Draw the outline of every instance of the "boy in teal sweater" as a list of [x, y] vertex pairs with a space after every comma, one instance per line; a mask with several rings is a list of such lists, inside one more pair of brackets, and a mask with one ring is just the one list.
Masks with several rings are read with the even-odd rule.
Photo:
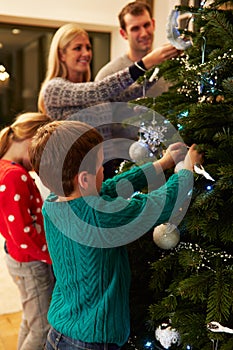
[[[50, 189], [51, 194], [44, 203], [43, 212], [47, 243], [53, 266], [56, 282], [48, 315], [48, 319], [51, 326], [45, 349], [50, 350], [54, 349], [63, 350], [72, 349], [117, 350], [127, 341], [130, 331], [129, 306], [130, 271], [127, 253], [126, 244], [138, 238], [155, 226], [169, 221], [170, 216], [177, 211], [187, 199], [193, 180], [193, 164], [202, 162], [202, 157], [195, 149], [194, 144], [184, 156], [185, 145], [180, 142], [170, 145], [162, 158], [155, 162], [146, 164], [140, 167], [136, 166], [132, 169], [103, 182], [103, 139], [96, 129], [82, 122], [65, 120], [52, 122], [39, 129], [32, 141], [30, 156], [33, 167], [40, 177], [44, 185]], [[137, 191], [156, 186], [156, 180], [162, 176], [164, 171], [182, 160], [185, 168], [170, 177], [164, 185], [145, 194], [131, 195]]]

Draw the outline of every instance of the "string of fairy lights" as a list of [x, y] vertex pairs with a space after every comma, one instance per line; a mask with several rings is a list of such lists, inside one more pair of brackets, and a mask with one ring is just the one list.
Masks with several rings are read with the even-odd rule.
[[186, 72], [191, 72], [191, 75], [197, 77], [197, 79], [185, 79], [183, 85], [179, 88], [177, 90], [178, 93], [183, 94], [188, 98], [193, 99], [193, 91], [196, 91], [199, 96], [198, 102], [213, 102], [215, 95], [215, 102], [223, 102], [224, 98], [222, 89], [218, 85], [218, 79], [220, 72], [224, 67], [224, 66], [232, 64], [233, 57], [233, 53], [231, 47], [228, 51], [219, 56], [215, 58], [211, 61], [211, 66], [203, 61], [200, 65], [194, 64], [190, 64], [189, 58], [188, 54], [182, 56], [176, 59], [183, 65]]
[[[199, 244], [190, 242], [181, 242], [174, 248], [168, 253], [172, 255], [173, 255], [185, 249], [186, 250], [193, 252], [198, 254], [198, 264], [197, 261], [197, 256], [195, 256], [195, 260], [196, 266], [197, 271], [201, 269], [202, 268], [206, 268], [210, 270], [215, 273], [217, 272], [215, 271], [211, 265], [211, 260], [218, 258], [220, 258], [223, 262], [225, 264], [225, 268], [232, 271], [233, 267], [232, 263], [233, 255], [225, 251], [220, 251], [216, 252], [210, 251], [201, 247]], [[164, 258], [165, 254], [166, 253], [162, 253], [161, 258], [162, 259]]]

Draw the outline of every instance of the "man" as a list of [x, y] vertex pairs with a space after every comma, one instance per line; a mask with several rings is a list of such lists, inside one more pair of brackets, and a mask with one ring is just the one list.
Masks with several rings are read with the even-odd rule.
[[[134, 1], [127, 4], [121, 11], [118, 16], [120, 27], [120, 34], [124, 39], [128, 41], [128, 48], [127, 52], [103, 66], [97, 74], [95, 80], [101, 80], [107, 76], [112, 74], [129, 66], [134, 62], [140, 61], [146, 54], [152, 50], [155, 27], [155, 23], [150, 6], [146, 2]], [[143, 330], [145, 327], [145, 323], [148, 318], [147, 310], [147, 306], [153, 303], [153, 294], [147, 286], [148, 281], [151, 276], [148, 267], [148, 261], [153, 261], [157, 253], [153, 252], [147, 248], [150, 243], [150, 235], [147, 235], [139, 240], [139, 243], [135, 242], [128, 246], [129, 259], [132, 266], [137, 266], [132, 270], [131, 291], [130, 297], [131, 307], [131, 336], [142, 334], [146, 336]], [[112, 136], [121, 141], [117, 144], [115, 140], [115, 148], [119, 149], [123, 144], [122, 148], [126, 147], [121, 138], [136, 140], [138, 136], [138, 127], [136, 127], [116, 124], [112, 128]], [[167, 85], [161, 77], [157, 82], [152, 85], [146, 92], [146, 96], [155, 97], [167, 90]], [[126, 108], [119, 108], [118, 108], [115, 119], [118, 123], [129, 117], [131, 110], [127, 113]], [[117, 159], [113, 163], [117, 169], [123, 159]], [[142, 87], [139, 91], [140, 95], [135, 94], [135, 98], [144, 96]], [[139, 92], [135, 82], [130, 89], [135, 85], [135, 91]], [[140, 310], [140, 319], [138, 316], [138, 310]], [[164, 54], [163, 49], [160, 54]]]
[[[120, 33], [123, 38], [128, 41], [129, 46], [128, 48], [128, 52], [121, 56], [109, 62], [104, 66], [100, 70], [97, 74], [95, 80], [101, 80], [105, 77], [125, 68], [129, 66], [133, 63], [142, 59], [146, 54], [152, 50], [153, 41], [154, 37], [155, 23], [150, 6], [146, 2], [134, 1], [127, 4], [121, 11], [118, 16], [120, 27]], [[155, 97], [167, 88], [161, 78], [160, 81], [153, 85], [147, 92], [147, 96]], [[162, 50], [160, 54], [164, 54]]]
[[[99, 70], [94, 80], [101, 80], [107, 76], [115, 73], [139, 61], [152, 50], [154, 35], [155, 23], [150, 6], [146, 2], [138, 1], [133, 1], [124, 6], [118, 16], [120, 27], [120, 34], [124, 39], [128, 41], [128, 51], [119, 57], [109, 62]], [[146, 95], [148, 97], [155, 97], [166, 91], [168, 86], [161, 77], [156, 83], [156, 79], [151, 83], [147, 81], [146, 85], [135, 83], [122, 94], [118, 97], [118, 101], [124, 102], [131, 100], [135, 100]], [[132, 110], [128, 110], [123, 106], [119, 107], [114, 110], [113, 122], [117, 122], [112, 127], [112, 134], [115, 139], [124, 138], [134, 140], [138, 139], [138, 127], [121, 124], [124, 120], [126, 120], [132, 116]], [[160, 62], [166, 61], [167, 57], [167, 50], [172, 46], [167, 44], [157, 49], [159, 50], [158, 57]], [[119, 143], [115, 148], [120, 150], [123, 144], [121, 139]], [[117, 167], [119, 165], [116, 160]], [[119, 160], [121, 163], [122, 159]], [[116, 139], [115, 144], [117, 143]]]

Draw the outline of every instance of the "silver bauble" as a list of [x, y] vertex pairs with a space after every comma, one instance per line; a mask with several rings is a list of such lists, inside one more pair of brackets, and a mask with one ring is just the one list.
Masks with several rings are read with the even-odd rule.
[[162, 325], [156, 328], [155, 332], [155, 336], [156, 338], [165, 349], [170, 349], [170, 347], [174, 344], [180, 345], [181, 341], [181, 339], [180, 335], [177, 330], [172, 328], [170, 325], [166, 324], [162, 324]]
[[166, 250], [174, 248], [179, 243], [180, 239], [180, 233], [176, 225], [170, 223], [166, 223], [155, 227], [153, 233], [153, 239], [155, 244], [162, 249]]
[[179, 170], [184, 169], [184, 161], [181, 161], [177, 163], [174, 170], [174, 173], [177, 173]]
[[149, 148], [147, 144], [141, 141], [137, 141], [132, 144], [129, 149], [129, 154], [132, 160], [136, 162], [138, 161], [142, 161], [143, 159], [148, 158], [150, 153]]
[[[180, 17], [180, 12], [177, 10], [172, 10], [169, 16], [167, 26], [166, 25], [167, 38], [170, 42], [177, 50], [181, 50], [182, 51], [188, 49], [193, 44], [191, 38], [184, 38], [183, 36], [178, 29], [178, 17]], [[186, 17], [187, 15], [190, 19], [192, 15], [190, 12], [186, 12]]]

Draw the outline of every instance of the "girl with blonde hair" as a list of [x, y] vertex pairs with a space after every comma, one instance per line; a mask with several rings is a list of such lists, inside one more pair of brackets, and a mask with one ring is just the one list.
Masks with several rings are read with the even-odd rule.
[[0, 231], [5, 240], [4, 248], [6, 253], [5, 258], [8, 271], [19, 290], [22, 304], [22, 319], [19, 332], [17, 350], [41, 350], [45, 342], [49, 327], [47, 319], [47, 313], [54, 283], [54, 280], [51, 268], [51, 261], [47, 247], [43, 223], [43, 219], [41, 210], [42, 206], [42, 199], [39, 191], [29, 172], [33, 169], [32, 168], [28, 153], [32, 138], [35, 134], [38, 128], [52, 120], [48, 116], [40, 113], [32, 113], [28, 112], [18, 116], [12, 124], [2, 129], [0, 135]]

